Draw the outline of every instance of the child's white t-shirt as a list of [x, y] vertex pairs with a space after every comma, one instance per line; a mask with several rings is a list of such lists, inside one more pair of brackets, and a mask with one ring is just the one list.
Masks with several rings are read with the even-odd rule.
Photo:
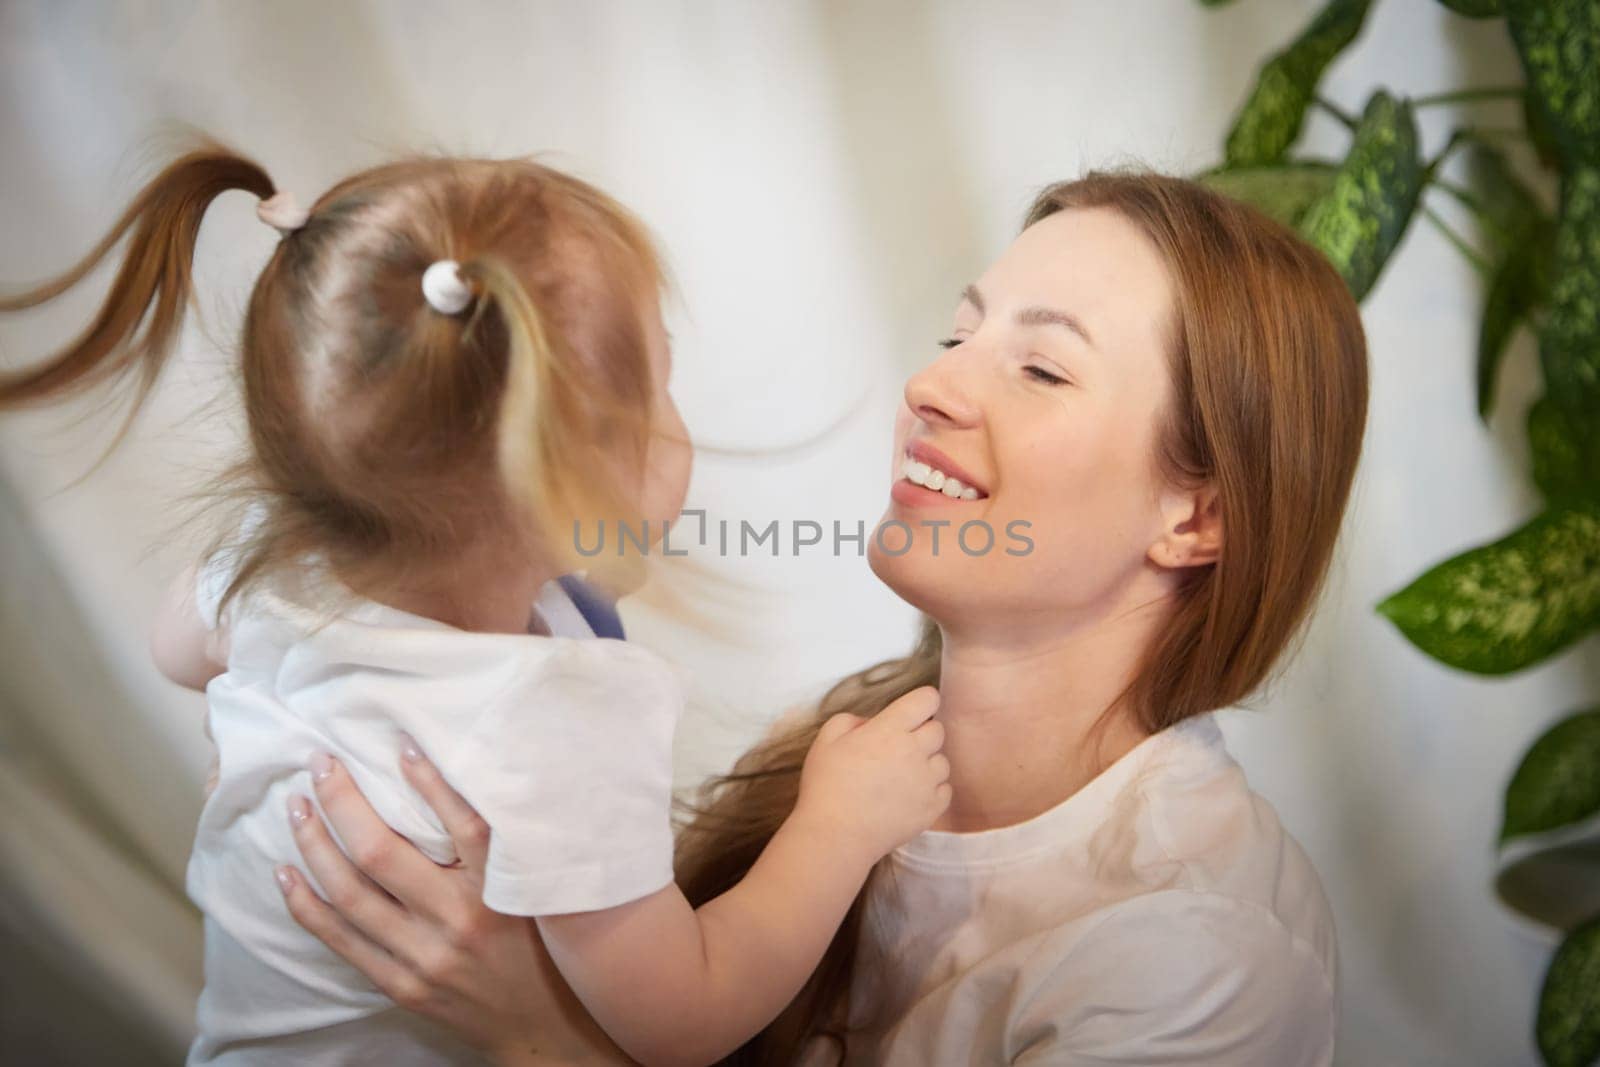
[[[641, 647], [595, 637], [558, 583], [550, 582], [536, 607], [555, 636], [473, 633], [359, 597], [327, 611], [311, 610], [266, 588], [228, 607], [229, 669], [207, 687], [210, 724], [219, 755], [219, 781], [203, 810], [186, 878], [189, 895], [206, 913], [207, 971], [190, 1063], [343, 1063], [426, 1064], [470, 1062], [469, 1053], [442, 1034], [427, 1034], [361, 975], [294, 922], [275, 886], [276, 865], [304, 867], [290, 830], [286, 805], [295, 794], [315, 798], [307, 766], [318, 750], [337, 756], [381, 818], [441, 865], [456, 859], [443, 825], [400, 774], [401, 731], [408, 732], [492, 829], [483, 897], [495, 911], [528, 916], [603, 909], [647, 896], [672, 882], [671, 751], [684, 688], [679, 670]], [[219, 601], [233, 574], [225, 552], [202, 569], [195, 599], [204, 619], [215, 626]]]

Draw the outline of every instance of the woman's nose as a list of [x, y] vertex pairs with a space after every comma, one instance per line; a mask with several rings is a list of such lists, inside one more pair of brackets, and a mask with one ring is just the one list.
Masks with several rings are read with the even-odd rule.
[[905, 401], [909, 409], [921, 420], [931, 425], [954, 427], [970, 427], [978, 421], [980, 411], [963, 381], [952, 350], [911, 376], [905, 387]]

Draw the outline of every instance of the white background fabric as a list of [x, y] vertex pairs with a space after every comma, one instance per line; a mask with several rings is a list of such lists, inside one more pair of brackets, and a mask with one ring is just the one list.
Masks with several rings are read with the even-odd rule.
[[[669, 317], [678, 340], [674, 389], [702, 449], [690, 496], [712, 519], [872, 522], [884, 507], [891, 412], [903, 377], [932, 355], [960, 288], [1006, 245], [1036, 187], [1088, 167], [1135, 160], [1181, 172], [1209, 164], [1259, 62], [1311, 18], [1312, 0], [1243, 0], [1211, 13], [1194, 1], [995, 3], [264, 3], [17, 0], [0, 9], [0, 283], [16, 285], [66, 266], [91, 244], [168, 149], [174, 122], [204, 128], [256, 157], [307, 202], [343, 174], [411, 147], [507, 154], [538, 150], [632, 204], [663, 239], [684, 298]], [[1531, 1062], [1531, 1010], [1548, 949], [1501, 918], [1488, 888], [1501, 789], [1522, 750], [1550, 722], [1597, 690], [1587, 644], [1519, 677], [1490, 681], [1448, 671], [1408, 646], [1370, 606], [1445, 555], [1505, 534], [1535, 509], [1519, 425], [1537, 383], [1531, 342], [1517, 341], [1489, 429], [1472, 412], [1479, 283], [1437, 232], [1419, 224], [1364, 307], [1374, 357], [1367, 449], [1329, 595], [1298, 661], [1255, 711], [1222, 716], [1232, 749], [1320, 869], [1340, 927], [1344, 985], [1341, 1063]], [[0, 627], [0, 933], [0, 1023], [12, 1039], [88, 1048], [87, 1016], [117, 1027], [123, 1060], [182, 1047], [198, 973], [198, 921], [178, 892], [206, 759], [198, 699], [160, 681], [144, 649], [157, 592], [199, 543], [180, 507], [238, 440], [226, 353], [249, 285], [275, 239], [242, 193], [219, 200], [201, 236], [199, 301], [204, 314], [125, 447], [80, 483], [113, 421], [91, 406], [0, 419]], [[722, 766], [783, 707], [851, 668], [906, 648], [915, 620], [854, 555], [788, 548], [780, 558], [691, 559], [720, 586], [678, 568], [672, 587], [696, 588], [697, 626], [656, 598], [624, 609], [635, 637], [696, 670], [701, 687], [679, 737], [680, 782]], [[1411, 94], [1520, 78], [1500, 24], [1457, 19], [1432, 2], [1379, 3], [1362, 42], [1332, 68], [1323, 91], [1354, 111], [1378, 81]], [[38, 355], [84, 323], [98, 292], [0, 322], [0, 357]], [[1313, 148], [1337, 155], [1345, 135], [1320, 115], [1310, 125]], [[1477, 106], [1485, 124], [1512, 125], [1510, 107]], [[1423, 119], [1436, 146], [1450, 112]]]

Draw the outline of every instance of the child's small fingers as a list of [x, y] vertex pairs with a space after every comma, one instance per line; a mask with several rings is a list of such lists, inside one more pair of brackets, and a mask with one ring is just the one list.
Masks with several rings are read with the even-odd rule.
[[951, 767], [949, 759], [941, 753], [931, 756], [929, 762], [937, 783], [944, 783], [948, 781], [951, 771]]
[[425, 756], [412, 738], [404, 736], [402, 740], [402, 773], [439, 817], [451, 839], [462, 866], [481, 876], [486, 864], [490, 835], [490, 827], [473, 807], [447, 782], [434, 764]]
[[931, 686], [922, 686], [907, 693], [890, 704], [877, 714], [872, 721], [887, 729], [909, 732], [914, 730], [934, 716], [940, 706], [940, 695], [937, 689]]
[[851, 731], [862, 724], [863, 720], [859, 717], [849, 713], [840, 712], [830, 716], [823, 724], [819, 730], [814, 743], [819, 742], [827, 743]]
[[943, 746], [945, 738], [945, 729], [942, 723], [936, 719], [930, 719], [912, 731], [912, 735], [919, 744], [919, 749], [926, 754], [931, 754], [939, 752]]

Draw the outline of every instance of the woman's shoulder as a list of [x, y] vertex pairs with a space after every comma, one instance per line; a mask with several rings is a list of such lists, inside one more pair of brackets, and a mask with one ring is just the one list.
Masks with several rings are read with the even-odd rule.
[[1172, 894], [1155, 901], [1143, 901], [1136, 894], [1119, 906], [1139, 911], [1178, 903], [1276, 926], [1320, 961], [1331, 983], [1337, 971], [1337, 947], [1331, 910], [1311, 858], [1282, 822], [1272, 804], [1250, 786], [1243, 770], [1227, 751], [1220, 729], [1210, 714], [1169, 729], [1173, 735], [1135, 783], [1134, 815], [1142, 842], [1140, 882], [1150, 889]]
[[1311, 948], [1270, 911], [1238, 897], [1174, 887], [1138, 895], [1102, 910], [1090, 919], [1053, 932], [1037, 944], [1020, 974], [1026, 987], [1024, 1010], [1016, 1017], [1012, 1037], [1018, 1048], [1041, 1051], [1040, 1063], [1079, 1056], [1098, 1062], [1272, 1063], [1322, 1066], [1331, 1060], [1338, 1015], [1337, 978]]

